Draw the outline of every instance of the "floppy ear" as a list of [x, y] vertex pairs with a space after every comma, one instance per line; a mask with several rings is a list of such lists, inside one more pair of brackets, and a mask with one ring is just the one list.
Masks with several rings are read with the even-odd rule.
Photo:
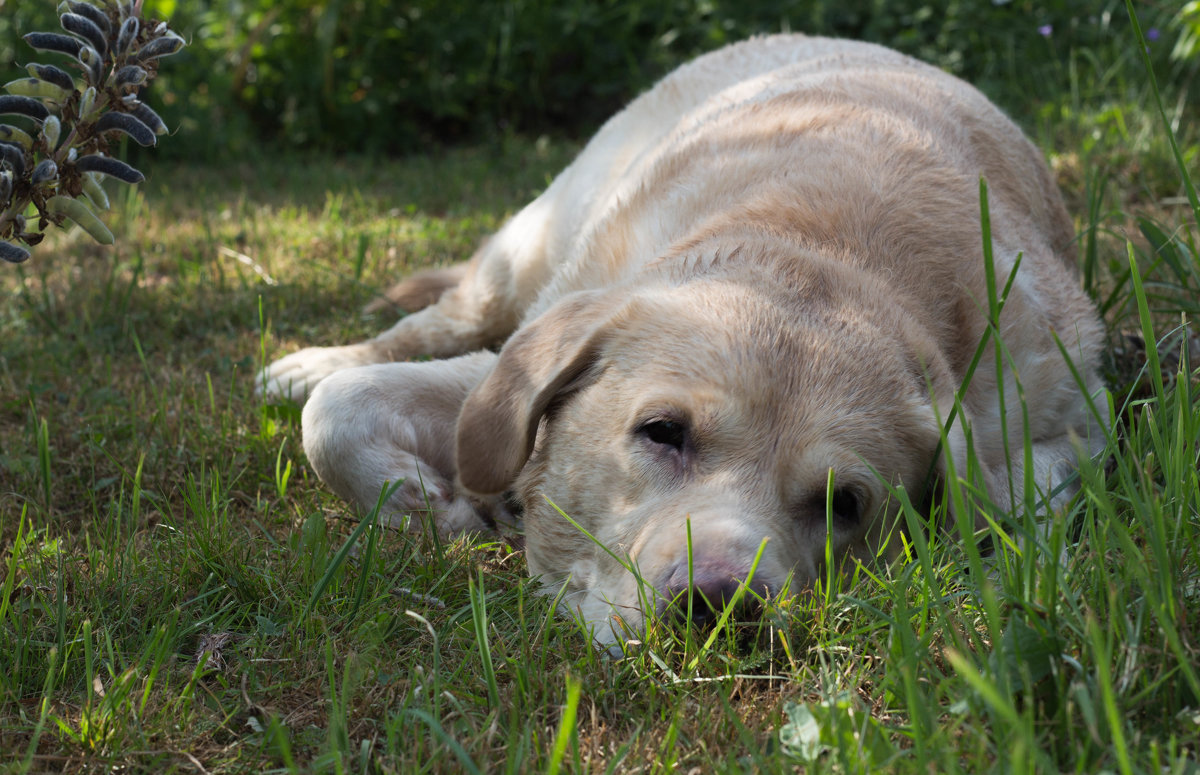
[[539, 423], [553, 399], [592, 363], [604, 338], [614, 311], [602, 292], [584, 291], [568, 296], [512, 336], [502, 349], [495, 368], [467, 397], [457, 420], [456, 456], [459, 480], [466, 489], [485, 494], [502, 492], [513, 482], [532, 452]]

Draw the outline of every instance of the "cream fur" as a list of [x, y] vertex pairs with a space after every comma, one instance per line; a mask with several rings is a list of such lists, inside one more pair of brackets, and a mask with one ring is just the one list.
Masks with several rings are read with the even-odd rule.
[[[1053, 338], [1059, 336], [1094, 392], [1102, 326], [1076, 279], [1072, 224], [1039, 151], [974, 88], [938, 70], [875, 45], [783, 34], [735, 44], [679, 68], [609, 121], [554, 183], [484, 244], [460, 273], [412, 280], [414, 290], [448, 287], [438, 300], [367, 343], [301, 350], [270, 365], [260, 378], [262, 391], [304, 399], [305, 448], [318, 474], [339, 494], [366, 507], [373, 505], [384, 482], [405, 480], [389, 507], [396, 514], [431, 507], [441, 530], [483, 528], [506, 513], [498, 493], [512, 489], [524, 505], [529, 569], [552, 586], [567, 584], [566, 604], [581, 613], [604, 643], [641, 630], [645, 604], [679, 591], [689, 520], [697, 578], [744, 581], [756, 551], [767, 541], [751, 586], [760, 594], [809, 583], [822, 571], [826, 539], [825, 490], [831, 468], [840, 493], [853, 493], [861, 518], [833, 524], [837, 556], [868, 556], [886, 550], [895, 508], [886, 504], [888, 482], [923, 498], [943, 418], [988, 324], [978, 193], [980, 176], [988, 182], [993, 246], [1001, 287], [1020, 255], [1020, 267], [999, 326], [1012, 360], [1000, 375], [990, 350], [964, 396], [965, 416], [954, 430], [950, 453], [962, 463], [965, 425], [969, 426], [992, 499], [1005, 506], [1024, 502], [1018, 382], [1027, 396], [1035, 482], [1045, 492], [1059, 484], [1075, 461], [1076, 443], [1100, 436]], [[686, 429], [679, 446], [658, 439], [667, 419]], [[624, 561], [620, 564], [563, 518], [560, 508]], [[421, 354], [450, 360], [392, 364]], [[651, 589], [644, 591], [623, 564], [634, 566]], [[503, 344], [499, 354], [455, 356]], [[1014, 450], [1011, 461], [1003, 446], [1005, 424]]]

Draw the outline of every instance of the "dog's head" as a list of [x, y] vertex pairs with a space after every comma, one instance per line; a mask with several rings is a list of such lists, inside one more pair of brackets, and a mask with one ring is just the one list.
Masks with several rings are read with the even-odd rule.
[[897, 508], [889, 488], [902, 484], [915, 500], [923, 496], [941, 436], [930, 390], [949, 405], [953, 390], [945, 363], [903, 316], [845, 269], [830, 268], [831, 276], [779, 278], [769, 271], [709, 272], [688, 280], [664, 278], [652, 284], [571, 295], [518, 331], [502, 349], [496, 368], [470, 395], [459, 418], [457, 433], [459, 477], [466, 488], [491, 493], [514, 487], [525, 503], [528, 567], [551, 585], [568, 584], [567, 602], [582, 613], [602, 643], [639, 631], [649, 607], [660, 612], [691, 590], [693, 616], [709, 614], [750, 578], [750, 597], [775, 594], [788, 582], [794, 590], [813, 582], [823, 570], [828, 543], [835, 558], [872, 556], [887, 549]]

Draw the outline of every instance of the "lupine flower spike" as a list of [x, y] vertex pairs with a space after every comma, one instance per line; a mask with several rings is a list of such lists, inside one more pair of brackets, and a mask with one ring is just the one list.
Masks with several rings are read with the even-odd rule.
[[0, 98], [0, 259], [16, 264], [30, 258], [29, 248], [42, 241], [46, 227], [72, 220], [101, 244], [112, 244], [113, 234], [94, 212], [108, 208], [108, 197], [100, 182], [106, 176], [131, 184], [144, 180], [143, 174], [126, 163], [108, 155], [109, 144], [126, 136], [143, 146], [152, 146], [168, 129], [156, 112], [139, 99], [139, 92], [156, 76], [160, 58], [180, 51], [185, 40], [161, 22], [144, 22], [141, 17], [143, 0], [65, 0], [57, 7], [63, 32], [33, 32], [24, 36], [25, 43], [39, 52], [60, 57], [54, 64], [31, 63], [25, 66], [28, 75], [5, 83]]

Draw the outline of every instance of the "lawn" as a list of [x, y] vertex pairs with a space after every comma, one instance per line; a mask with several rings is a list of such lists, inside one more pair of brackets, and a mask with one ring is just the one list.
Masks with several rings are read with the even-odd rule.
[[340, 343], [372, 335], [393, 318], [360, 312], [382, 287], [414, 268], [455, 261], [542, 188], [578, 147], [569, 142], [518, 137], [398, 159], [262, 154], [205, 166], [140, 163], [150, 180], [114, 196], [115, 247], [101, 249], [77, 232], [55, 232], [25, 265], [0, 267], [0, 749], [0, 766], [14, 772], [537, 772], [880, 771], [1193, 772], [1200, 764], [1200, 454], [1200, 340], [1190, 320], [1200, 305], [1200, 233], [1183, 179], [1199, 155], [1194, 127], [1178, 126], [1178, 158], [1165, 129], [1184, 106], [1171, 104], [1164, 124], [1144, 73], [1132, 84], [1098, 74], [1057, 102], [1025, 107], [1020, 117], [1050, 157], [1078, 223], [1084, 280], [1112, 327], [1107, 407], [1115, 422], [1105, 455], [1081, 470], [1081, 491], [1064, 514], [996, 515], [993, 555], [916, 530], [899, 562], [871, 564], [769, 608], [761, 623], [724, 627], [708, 636], [656, 626], [620, 660], [607, 656], [527, 578], [519, 541], [438, 541], [366, 525], [318, 482], [303, 458], [298, 408], [255, 397], [253, 376], [263, 363], [305, 345]]

